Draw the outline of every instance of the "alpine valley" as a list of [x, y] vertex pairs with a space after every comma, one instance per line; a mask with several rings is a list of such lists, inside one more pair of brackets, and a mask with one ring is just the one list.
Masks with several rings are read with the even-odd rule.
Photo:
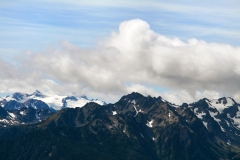
[[89, 160], [93, 159], [112, 160], [186, 160], [221, 160], [240, 159], [240, 105], [233, 99], [229, 97], [224, 97], [212, 100], [205, 98], [190, 104], [184, 103], [181, 105], [176, 105], [159, 97], [144, 96], [139, 93], [134, 92], [124, 96], [117, 102], [113, 104], [108, 104], [99, 100], [91, 100], [84, 96], [79, 96], [73, 95], [69, 96], [45, 95], [38, 91], [31, 94], [14, 93], [13, 95], [0, 98], [0, 159], [55, 159], [73, 159]]

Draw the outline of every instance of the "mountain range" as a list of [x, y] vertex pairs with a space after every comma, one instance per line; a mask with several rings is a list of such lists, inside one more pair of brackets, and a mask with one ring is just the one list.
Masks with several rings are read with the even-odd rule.
[[0, 99], [0, 137], [0, 159], [112, 159], [131, 159], [176, 160], [215, 160], [240, 159], [240, 105], [233, 98], [227, 97], [211, 100], [205, 98], [193, 103], [188, 104], [176, 105], [159, 97], [144, 96], [139, 93], [134, 92], [124, 96], [116, 103], [110, 104], [97, 100], [89, 100], [85, 97], [69, 96], [63, 96], [60, 98], [55, 98], [61, 96], [47, 96], [38, 91], [31, 94], [16, 93], [11, 96]]
[[21, 125], [30, 124], [40, 122], [44, 120], [59, 110], [63, 109], [64, 108], [70, 108], [81, 107], [85, 105], [86, 103], [93, 102], [97, 103], [101, 105], [107, 104], [103, 101], [102, 101], [95, 99], [89, 99], [85, 96], [81, 96], [73, 95], [69, 96], [49, 95], [42, 94], [40, 91], [37, 90], [31, 94], [19, 93], [15, 93], [10, 96], [2, 97], [0, 99], [0, 125], [4, 126], [9, 125]]

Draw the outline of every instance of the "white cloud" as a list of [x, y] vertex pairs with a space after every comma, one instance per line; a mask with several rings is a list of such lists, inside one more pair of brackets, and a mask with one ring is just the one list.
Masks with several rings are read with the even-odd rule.
[[127, 92], [129, 93], [134, 92], [138, 92], [144, 95], [145, 96], [151, 95], [152, 96], [158, 97], [159, 95], [158, 91], [157, 93], [153, 88], [150, 88], [140, 84], [133, 84], [129, 86], [127, 86]]
[[[173, 103], [178, 104], [182, 104], [183, 102], [187, 103], [191, 103], [195, 101], [199, 100], [203, 98], [207, 98], [211, 100], [212, 99], [217, 99], [223, 96], [219, 93], [215, 91], [208, 91], [210, 90], [200, 91], [190, 92], [186, 90], [177, 90], [179, 91], [174, 91], [162, 93], [161, 97], [162, 96], [165, 99]], [[238, 100], [240, 99], [235, 99]]]
[[[186, 43], [177, 38], [172, 39], [161, 35], [151, 30], [148, 23], [139, 19], [125, 21], [120, 24], [118, 32], [114, 32], [108, 37], [99, 42], [95, 47], [87, 49], [83, 49], [66, 42], [62, 42], [62, 48], [52, 48], [44, 53], [39, 53], [29, 52], [18, 62], [22, 65], [18, 70], [14, 70], [12, 66], [1, 63], [0, 67], [4, 74], [1, 74], [0, 87], [0, 92], [13, 92], [13, 90], [29, 90], [40, 89], [50, 92], [56, 92], [60, 94], [70, 93], [74, 92], [100, 98], [107, 101], [117, 100], [121, 95], [134, 91], [138, 91], [144, 94], [149, 94], [155, 96], [159, 95], [169, 100], [177, 103], [194, 101], [204, 97], [213, 97], [225, 95], [234, 97], [240, 100], [239, 84], [240, 76], [240, 47], [234, 47], [230, 45], [214, 43], [209, 43], [195, 39], [191, 39]], [[159, 93], [145, 84], [160, 86], [171, 89], [170, 91]], [[8, 75], [14, 74], [13, 78]]]
[[169, 92], [163, 93], [162, 97], [168, 101], [172, 103], [179, 104], [184, 103], [182, 102], [189, 103], [190, 103], [194, 101], [194, 99], [193, 95], [190, 95], [188, 91], [184, 90], [179, 90], [181, 91]]

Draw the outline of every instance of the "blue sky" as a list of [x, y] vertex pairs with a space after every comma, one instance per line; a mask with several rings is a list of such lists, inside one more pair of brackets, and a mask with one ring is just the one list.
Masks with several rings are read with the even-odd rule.
[[240, 3], [237, 1], [180, 1], [171, 1], [167, 2], [163, 1], [114, 1], [115, 3], [108, 1], [92, 1], [92, 3], [88, 3], [81, 1], [76, 2], [72, 1], [6, 1], [2, 0], [0, 8], [0, 19], [1, 21], [0, 30], [1, 41], [0, 39], [1, 57], [6, 58], [14, 54], [18, 54], [26, 50], [43, 51], [45, 48], [62, 40], [67, 40], [72, 43], [82, 47], [87, 47], [92, 46], [100, 39], [110, 34], [111, 31], [117, 31], [119, 23], [123, 21], [138, 18], [148, 22], [153, 30], [163, 35], [170, 37], [177, 37], [182, 40], [186, 40], [191, 38], [195, 38], [211, 42], [225, 43], [237, 46], [240, 42]]
[[[43, 1], [15, 0], [13, 1], [1, 0], [0, 11], [0, 60], [6, 62], [6, 66], [11, 63], [21, 67], [23, 62], [19, 60], [29, 52], [44, 54], [54, 48], [61, 50], [62, 44], [66, 42], [81, 49], [95, 50], [97, 44], [111, 37], [112, 32], [119, 33], [119, 26], [122, 22], [134, 19], [140, 19], [146, 22], [155, 33], [170, 39], [176, 38], [184, 43], [188, 43], [188, 40], [194, 38], [200, 41], [201, 40], [209, 44], [215, 43], [236, 48], [240, 45], [240, 2], [236, 0], [230, 1], [225, 0], [201, 1], [158, 1], [154, 0], [146, 1], [136, 1], [132, 0], [128, 1], [97, 1], [93, 0], [88, 2], [82, 1], [67, 1], [63, 0]], [[160, 85], [154, 82], [145, 81], [136, 83], [124, 79], [124, 84], [141, 84], [147, 88], [154, 89], [158, 94], [169, 90], [169, 85]], [[50, 74], [45, 76], [50, 77], [56, 81], [61, 81]], [[13, 91], [0, 88], [1, 93]], [[174, 93], [180, 87], [174, 87]], [[20, 72], [26, 72], [24, 68]]]

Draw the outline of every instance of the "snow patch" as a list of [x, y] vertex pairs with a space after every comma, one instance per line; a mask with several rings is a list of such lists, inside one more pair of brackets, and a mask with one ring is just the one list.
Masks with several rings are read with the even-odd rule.
[[0, 122], [8, 123], [9, 121], [5, 119], [0, 119]]
[[196, 113], [196, 116], [200, 119], [202, 119], [204, 115], [205, 117], [206, 113], [202, 112], [200, 113]]
[[230, 128], [230, 125], [228, 121], [226, 119], [225, 121]]
[[220, 125], [219, 125], [222, 131], [225, 132], [224, 128]]
[[22, 115], [26, 115], [26, 114], [24, 111], [20, 111], [21, 116]]
[[204, 125], [206, 128], [207, 129], [208, 129], [207, 124], [207, 122], [202, 121]]
[[[47, 96], [43, 98], [41, 97], [37, 97], [33, 99], [37, 99], [42, 101], [46, 103], [50, 107], [56, 110], [60, 110], [63, 106], [63, 102], [62, 101], [63, 99], [69, 97], [67, 96], [52, 95], [48, 96]], [[71, 108], [82, 107], [86, 104], [90, 102], [94, 102], [100, 104], [98, 105], [102, 105], [106, 104], [102, 101], [96, 100], [90, 100], [86, 98], [82, 97], [75, 96], [76, 100], [67, 99], [66, 102], [65, 106], [68, 108]]]
[[71, 99], [66, 100], [66, 105], [68, 108], [72, 108], [81, 107], [85, 105], [85, 104], [89, 102], [89, 100], [82, 98], [78, 99], [77, 101], [69, 100]]
[[31, 102], [31, 107], [35, 109], [37, 109], [37, 107], [33, 104]]
[[214, 112], [216, 113], [209, 111], [210, 116], [213, 117], [216, 122], [218, 122], [222, 121], [214, 117], [218, 114], [218, 112]]
[[213, 106], [215, 108], [220, 112], [224, 111], [222, 110], [226, 108], [234, 105], [234, 101], [230, 98], [226, 98], [227, 103], [225, 104], [223, 104], [223, 100], [222, 99], [219, 103], [218, 99], [211, 100], [208, 104], [211, 104], [208, 106]]
[[148, 121], [146, 125], [151, 128], [154, 126], [152, 126], [153, 120], [149, 121]]
[[132, 104], [136, 105], [136, 101], [134, 100], [132, 100], [131, 103], [134, 103]]
[[8, 113], [14, 120], [16, 117], [16, 115], [14, 113], [8, 112]]
[[[135, 99], [133, 104], [135, 104], [133, 106], [136, 112], [135, 116], [133, 117], [136, 117], [138, 113], [138, 111], [135, 105], [136, 104], [135, 101]], [[133, 101], [132, 100], [132, 102], [133, 102]]]
[[227, 144], [230, 145], [231, 145], [231, 142], [228, 140]]
[[194, 110], [194, 113], [197, 113], [198, 109], [199, 108], [194, 108], [193, 112]]
[[35, 115], [36, 119], [40, 120], [40, 118], [38, 114], [37, 113], [36, 111]]

